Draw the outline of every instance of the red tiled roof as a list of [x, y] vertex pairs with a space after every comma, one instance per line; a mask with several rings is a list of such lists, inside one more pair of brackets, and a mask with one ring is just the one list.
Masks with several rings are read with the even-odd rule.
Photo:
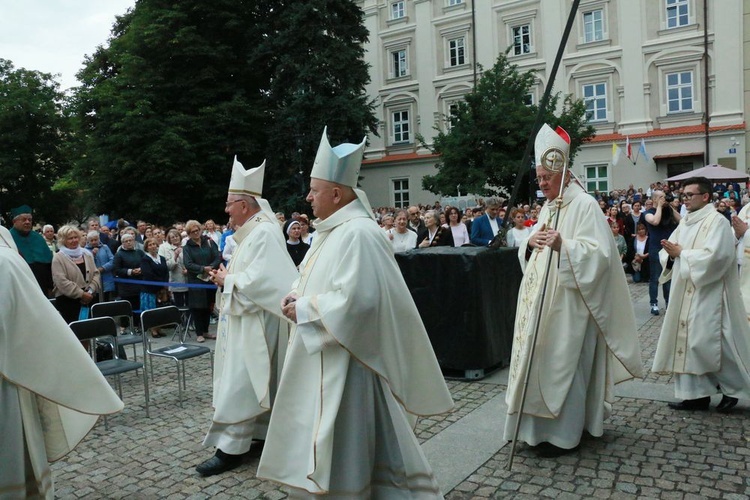
[[387, 155], [379, 158], [365, 159], [362, 162], [363, 165], [383, 163], [387, 163], [416, 160], [436, 158], [440, 155], [430, 153], [426, 154], [419, 154], [415, 152], [392, 155]]
[[[694, 125], [679, 127], [653, 130], [649, 132], [641, 134], [631, 134], [627, 136], [622, 134], [612, 133], [614, 134], [598, 134], [588, 143], [614, 142], [625, 141], [628, 136], [631, 140], [631, 145], [633, 140], [644, 138], [646, 139], [650, 138], [659, 137], [698, 134], [703, 134], [705, 130], [705, 125]], [[714, 127], [709, 127], [709, 133], [730, 130], [745, 130], [745, 122], [738, 124], [726, 126]]]

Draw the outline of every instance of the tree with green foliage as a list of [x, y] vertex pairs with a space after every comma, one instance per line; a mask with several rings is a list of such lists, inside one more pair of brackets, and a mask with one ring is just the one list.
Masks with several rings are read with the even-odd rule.
[[374, 108], [365, 91], [365, 87], [369, 81], [369, 68], [363, 59], [368, 33], [363, 24], [363, 11], [351, 0], [273, 0], [272, 33], [264, 47], [272, 61], [268, 101], [269, 123], [267, 179], [268, 195], [280, 210], [289, 211], [308, 207], [304, 200], [305, 189], [324, 126], [328, 126], [331, 144], [346, 142], [360, 143], [368, 131], [377, 135], [377, 121], [374, 115]]
[[79, 76], [83, 83], [74, 100], [78, 140], [74, 180], [87, 192], [93, 210], [120, 216], [145, 218], [162, 224], [186, 217], [223, 219], [222, 208], [234, 154], [248, 169], [267, 159], [264, 196], [283, 209], [304, 204], [303, 183], [310, 169], [323, 126], [327, 122], [335, 138], [363, 135], [376, 127], [373, 113], [363, 94], [368, 77], [360, 43], [366, 39], [361, 10], [350, 0], [311, 0], [304, 2], [280, 0], [216, 0], [210, 3], [199, 0], [141, 0], [115, 23], [108, 47], [100, 47], [87, 61]]
[[[460, 185], [460, 191], [483, 195], [495, 194], [498, 189], [510, 192], [515, 181], [522, 155], [533, 127], [538, 110], [537, 105], [530, 105], [525, 101], [534, 84], [535, 77], [533, 71], [520, 72], [516, 65], [510, 63], [505, 54], [501, 54], [493, 67], [483, 73], [474, 91], [465, 95], [465, 100], [458, 104], [454, 114], [448, 118], [451, 124], [450, 131], [439, 130], [430, 149], [440, 155], [437, 174], [426, 176], [422, 179], [423, 188], [437, 194], [456, 195]], [[594, 136], [594, 128], [586, 123], [585, 103], [581, 100], [574, 100], [569, 96], [565, 97], [560, 115], [555, 115], [560, 95], [553, 95], [543, 120], [552, 127], [561, 126], [571, 135], [570, 161], [582, 143]]]
[[24, 204], [32, 206], [36, 219], [57, 224], [64, 221], [69, 213], [69, 203], [73, 193], [58, 183], [69, 167], [65, 145], [69, 129], [69, 122], [63, 112], [63, 97], [58, 84], [50, 74], [15, 68], [9, 60], [0, 59], [0, 209], [7, 220], [11, 208]]

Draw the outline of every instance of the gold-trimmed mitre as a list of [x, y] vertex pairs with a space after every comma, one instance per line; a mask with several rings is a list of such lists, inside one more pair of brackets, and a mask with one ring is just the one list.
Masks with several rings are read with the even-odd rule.
[[362, 161], [366, 138], [359, 144], [343, 143], [333, 148], [329, 144], [327, 136], [327, 127], [325, 127], [323, 133], [310, 176], [318, 179], [356, 188]]
[[569, 158], [570, 138], [568, 134], [562, 127], [558, 127], [554, 131], [548, 124], [544, 124], [539, 131], [535, 140], [535, 166], [541, 166], [546, 170], [557, 173], [562, 172]]
[[255, 197], [262, 197], [262, 190], [266, 160], [258, 167], [248, 170], [245, 169], [235, 155], [228, 192], [233, 194], [242, 195], [247, 195]]

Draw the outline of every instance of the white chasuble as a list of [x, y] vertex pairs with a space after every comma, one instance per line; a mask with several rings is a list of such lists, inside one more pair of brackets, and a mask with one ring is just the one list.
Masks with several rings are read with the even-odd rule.
[[448, 412], [453, 404], [420, 317], [393, 256], [390, 242], [359, 201], [354, 201], [317, 224], [312, 246], [301, 265], [302, 275], [294, 287], [299, 296], [296, 303], [297, 324], [292, 330], [289, 347], [258, 475], [295, 488], [298, 493], [367, 498], [442, 498], [434, 477], [412, 430], [416, 417]]
[[[748, 232], [741, 238], [737, 242], [737, 259], [740, 266], [740, 284], [745, 310], [748, 316], [750, 322], [750, 227]], [[750, 204], [746, 204], [739, 212], [738, 217], [745, 223], [750, 224]], [[745, 238], [748, 238], [748, 243], [745, 242]]]
[[15, 250], [0, 246], [0, 329], [0, 497], [16, 498], [36, 495], [50, 499], [54, 497], [51, 474], [47, 462], [59, 460], [74, 448], [86, 435], [96, 423], [99, 415], [113, 414], [123, 409], [123, 405], [86, 351], [54, 307], [42, 293], [28, 266]]
[[653, 372], [697, 375], [720, 374], [726, 366], [734, 367], [726, 385], [737, 387], [730, 396], [750, 398], [750, 376], [747, 371], [750, 360], [750, 328], [739, 288], [734, 240], [730, 223], [710, 205], [688, 214], [668, 239], [682, 246], [681, 255], [674, 260], [671, 270], [667, 269], [668, 256], [663, 249], [660, 253], [663, 269], [661, 281], [671, 279], [670, 303], [665, 316], [652, 368]]
[[[526, 369], [530, 370], [523, 420], [529, 420], [529, 434], [520, 438], [533, 445], [538, 441], [532, 429], [541, 424], [532, 422], [533, 418], [558, 419], [566, 407], [576, 407], [577, 415], [567, 415], [568, 419], [579, 421], [597, 421], [587, 427], [595, 436], [614, 398], [612, 385], [642, 374], [642, 364], [629, 291], [613, 237], [596, 201], [577, 185], [571, 184], [564, 193], [557, 229], [563, 238], [561, 252], [554, 252], [548, 247], [533, 252], [527, 262], [525, 243], [518, 251], [524, 274], [518, 298], [508, 389], [506, 396], [510, 416], [519, 412]], [[552, 227], [557, 209], [554, 203], [547, 202], [542, 209], [539, 220], [530, 238], [543, 226]], [[550, 433], [571, 433], [567, 425], [557, 421]], [[533, 360], [529, 362], [532, 340], [538, 323], [538, 335]], [[515, 418], [508, 418], [505, 435], [512, 437]], [[558, 441], [562, 447], [571, 447], [570, 441]], [[550, 269], [546, 269], [551, 251], [552, 255]], [[569, 397], [574, 397], [575, 404], [569, 403]], [[555, 443], [554, 437], [543, 440]], [[572, 446], [578, 443], [579, 433]]]
[[220, 314], [215, 355], [213, 403], [215, 410], [211, 426], [204, 441], [204, 446], [215, 446], [229, 454], [241, 454], [249, 450], [252, 439], [264, 439], [267, 421], [255, 421], [271, 409], [287, 345], [289, 324], [281, 313], [280, 302], [299, 275], [287, 251], [284, 239], [276, 221], [271, 219], [263, 212], [259, 212], [240, 227], [233, 236], [238, 244], [230, 261], [223, 289], [217, 293]]

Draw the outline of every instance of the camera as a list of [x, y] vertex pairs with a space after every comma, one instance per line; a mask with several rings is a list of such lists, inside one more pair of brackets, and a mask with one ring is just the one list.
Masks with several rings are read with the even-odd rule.
[[669, 193], [670, 194], [665, 194], [665, 200], [668, 202], [672, 202], [674, 199], [675, 198], [673, 194]]

